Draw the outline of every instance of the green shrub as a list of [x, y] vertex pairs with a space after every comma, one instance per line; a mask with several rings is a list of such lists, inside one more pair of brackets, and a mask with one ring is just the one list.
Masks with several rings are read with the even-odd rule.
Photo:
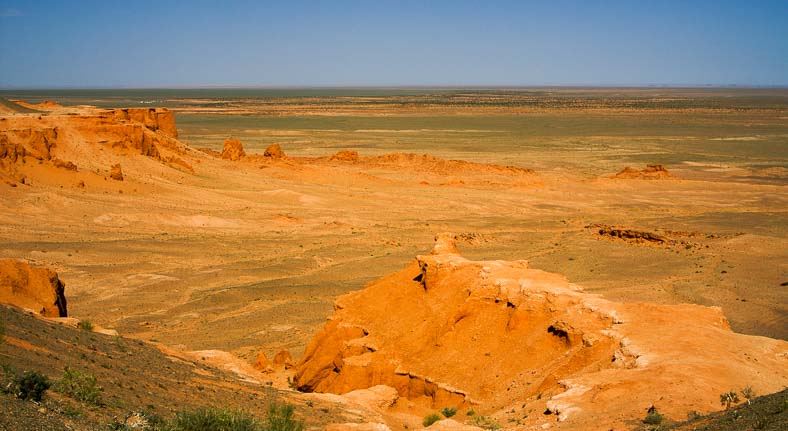
[[78, 327], [81, 329], [88, 331], [92, 331], [93, 329], [93, 323], [86, 319], [84, 319], [79, 322]]
[[466, 412], [466, 416], [473, 416], [475, 415], [475, 411], [471, 409]]
[[646, 416], [643, 421], [646, 424], [655, 425], [659, 425], [664, 419], [664, 415], [660, 414], [656, 408], [652, 406], [648, 411]]
[[422, 423], [424, 427], [428, 427], [430, 426], [441, 419], [441, 416], [436, 413], [432, 413], [426, 416], [425, 416]]
[[85, 403], [96, 405], [101, 405], [101, 398], [100, 389], [97, 384], [96, 377], [92, 374], [88, 372], [83, 372], [66, 368], [60, 381], [55, 384], [55, 390], [60, 393]]
[[457, 413], [457, 409], [456, 408], [448, 407], [444, 407], [441, 411], [441, 413], [444, 417], [449, 418], [453, 416]]
[[302, 431], [304, 428], [303, 422], [295, 420], [293, 416], [294, 408], [292, 405], [288, 404], [281, 405], [275, 404], [270, 404], [268, 408], [268, 415], [266, 419], [266, 431]]
[[34, 371], [25, 371], [23, 375], [17, 378], [14, 383], [17, 397], [23, 399], [31, 399], [34, 401], [39, 402], [42, 400], [43, 394], [51, 385], [47, 377]]

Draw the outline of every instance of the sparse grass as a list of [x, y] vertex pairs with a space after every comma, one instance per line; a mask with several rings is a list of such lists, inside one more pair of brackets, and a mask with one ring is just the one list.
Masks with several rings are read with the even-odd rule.
[[436, 413], [432, 413], [426, 416], [425, 416], [422, 422], [423, 427], [428, 427], [432, 425], [441, 419], [441, 416]]
[[266, 419], [266, 431], [302, 431], [304, 428], [303, 422], [296, 420], [293, 415], [294, 411], [294, 406], [290, 404], [279, 405], [277, 404], [270, 404], [268, 408], [268, 415]]
[[45, 391], [50, 388], [51, 384], [46, 376], [34, 371], [25, 371], [22, 376], [20, 376], [14, 381], [16, 396], [21, 399], [30, 399], [37, 402], [41, 401]]
[[101, 391], [97, 383], [96, 377], [90, 373], [66, 368], [60, 381], [55, 384], [55, 390], [62, 394], [88, 404], [97, 405], [101, 405]]
[[86, 331], [92, 331], [94, 327], [91, 321], [87, 320], [88, 319], [83, 319], [78, 323], [78, 327]]
[[494, 421], [493, 419], [486, 416], [475, 416], [470, 420], [470, 424], [487, 430], [497, 430], [501, 428], [501, 425]]
[[453, 416], [457, 413], [457, 409], [456, 408], [448, 407], [443, 407], [445, 408], [441, 409], [441, 413], [444, 417], [449, 418]]
[[195, 409], [197, 410], [182, 411], [177, 413], [175, 418], [168, 424], [162, 428], [167, 431], [264, 431], [264, 429], [257, 419], [248, 413], [238, 410], [207, 408]]

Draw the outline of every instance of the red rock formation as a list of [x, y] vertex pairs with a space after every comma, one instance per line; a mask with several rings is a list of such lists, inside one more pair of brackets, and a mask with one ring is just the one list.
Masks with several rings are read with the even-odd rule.
[[461, 160], [448, 160], [426, 154], [394, 153], [376, 156], [362, 157], [355, 151], [344, 150], [321, 160], [325, 161], [349, 163], [400, 170], [408, 170], [441, 175], [499, 175], [512, 177], [535, 174], [533, 170], [512, 166], [506, 166], [472, 162]]
[[30, 157], [37, 160], [51, 160], [51, 150], [56, 144], [58, 137], [58, 128], [50, 127], [43, 128], [0, 128], [0, 159], [5, 159], [13, 163], [26, 157]]
[[431, 408], [473, 406], [477, 411], [520, 419], [527, 411], [547, 411], [548, 415], [528, 415], [528, 425], [540, 425], [546, 421], [569, 421], [576, 429], [620, 427], [627, 420], [640, 419], [652, 403], [671, 418], [684, 419], [689, 410], [704, 412], [719, 409], [719, 393], [749, 385], [763, 395], [779, 390], [788, 383], [788, 342], [732, 333], [720, 309], [691, 305], [622, 304], [587, 294], [561, 276], [529, 268], [525, 261], [470, 261], [459, 255], [450, 235], [439, 236], [433, 255], [420, 256], [404, 270], [369, 284], [362, 290], [344, 295], [336, 301], [335, 314], [309, 344], [296, 370], [296, 382], [301, 391], [342, 393], [378, 385], [387, 385], [414, 402], [427, 401]]
[[274, 357], [273, 362], [273, 366], [279, 368], [289, 369], [294, 367], [294, 362], [289, 351], [287, 350], [280, 350]]
[[264, 153], [264, 157], [275, 159], [280, 159], [287, 158], [285, 154], [282, 150], [279, 144], [272, 144], [266, 148]]
[[0, 116], [0, 179], [14, 186], [21, 181], [24, 164], [30, 159], [47, 162], [53, 166], [75, 171], [78, 164], [86, 170], [106, 169], [108, 165], [96, 166], [99, 160], [107, 163], [106, 159], [92, 157], [94, 151], [110, 148], [115, 155], [124, 157], [129, 155], [138, 154], [160, 161], [185, 172], [194, 173], [192, 166], [180, 156], [188, 154], [187, 147], [178, 141], [173, 113], [165, 109], [119, 109], [107, 110], [92, 108], [55, 109], [54, 105], [48, 104], [52, 112], [40, 113], [25, 112], [7, 116]]
[[271, 363], [267, 358], [264, 352], [260, 351], [257, 355], [253, 366], [256, 370], [264, 372], [268, 372], [272, 371]]
[[342, 150], [333, 155], [329, 159], [332, 161], [353, 162], [357, 162], [359, 159], [359, 155], [357, 151], [346, 150]]
[[0, 264], [0, 302], [33, 310], [47, 317], [67, 317], [67, 306], [64, 291], [65, 285], [58, 277], [56, 273], [46, 268], [34, 267], [25, 262], [12, 259], [1, 259]]
[[157, 131], [169, 137], [177, 139], [178, 135], [173, 112], [165, 108], [128, 108], [124, 109], [118, 109], [111, 111], [112, 115], [118, 119], [140, 123], [148, 129], [152, 131]]
[[246, 156], [243, 146], [240, 140], [236, 138], [227, 138], [224, 142], [223, 149], [221, 155], [222, 159], [228, 159], [226, 160], [236, 161], [240, 160]]
[[645, 169], [641, 170], [634, 169], [630, 167], [626, 167], [615, 175], [614, 178], [619, 179], [668, 179], [673, 177], [663, 165], [655, 164], [657, 165], [647, 165]]

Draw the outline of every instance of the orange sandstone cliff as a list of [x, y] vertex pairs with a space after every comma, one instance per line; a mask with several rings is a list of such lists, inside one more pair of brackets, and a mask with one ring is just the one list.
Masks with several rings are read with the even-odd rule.
[[311, 342], [297, 367], [296, 384], [300, 390], [341, 394], [378, 385], [390, 386], [411, 402], [433, 409], [449, 406], [493, 415], [501, 423], [518, 423], [524, 427], [552, 425], [567, 429], [609, 429], [643, 418], [652, 405], [673, 419], [686, 419], [688, 411], [707, 412], [720, 409], [719, 394], [751, 386], [759, 395], [775, 392], [788, 385], [788, 342], [733, 333], [719, 308], [691, 305], [623, 304], [609, 301], [597, 295], [589, 294], [560, 275], [530, 268], [525, 261], [471, 261], [458, 254], [452, 235], [440, 235], [431, 255], [419, 256], [403, 270], [369, 284], [364, 289], [344, 295], [336, 301], [335, 313]]
[[64, 292], [65, 286], [56, 273], [46, 268], [32, 266], [25, 262], [12, 259], [1, 259], [0, 264], [0, 303], [10, 304], [35, 311], [46, 317], [67, 317], [67, 306]]
[[72, 171], [109, 171], [110, 167], [126, 157], [137, 155], [144, 156], [186, 172], [193, 172], [191, 165], [181, 158], [187, 151], [187, 147], [179, 141], [173, 113], [166, 109], [158, 108], [101, 109], [89, 107], [78, 107], [72, 108], [54, 107], [46, 112], [10, 112], [0, 116], [0, 179], [12, 186], [26, 183], [26, 167], [32, 162]]

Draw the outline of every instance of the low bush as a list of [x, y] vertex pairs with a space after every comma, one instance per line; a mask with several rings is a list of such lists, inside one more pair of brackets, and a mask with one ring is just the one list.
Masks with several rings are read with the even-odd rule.
[[448, 407], [443, 407], [445, 408], [441, 409], [441, 413], [444, 417], [449, 418], [453, 416], [457, 413], [457, 409], [456, 408]]
[[432, 413], [424, 417], [423, 421], [422, 423], [424, 427], [428, 427], [430, 426], [441, 419], [441, 416], [436, 413]]
[[101, 390], [97, 384], [96, 377], [92, 374], [88, 372], [83, 372], [66, 368], [61, 379], [55, 385], [54, 389], [58, 392], [82, 402], [94, 405], [101, 405]]
[[735, 404], [739, 402], [739, 398], [737, 392], [732, 390], [730, 392], [724, 393], [720, 395], [720, 403], [725, 406], [726, 410], [730, 408], [732, 404]]
[[93, 324], [89, 320], [83, 319], [78, 323], [78, 327], [81, 329], [88, 331], [92, 331], [93, 329]]
[[661, 424], [664, 419], [664, 416], [658, 412], [656, 408], [652, 406], [648, 411], [646, 416], [643, 421], [645, 424], [656, 425]]
[[31, 399], [34, 401], [39, 402], [42, 400], [43, 394], [51, 385], [48, 378], [46, 376], [34, 371], [26, 371], [14, 381], [17, 397], [23, 399]]

